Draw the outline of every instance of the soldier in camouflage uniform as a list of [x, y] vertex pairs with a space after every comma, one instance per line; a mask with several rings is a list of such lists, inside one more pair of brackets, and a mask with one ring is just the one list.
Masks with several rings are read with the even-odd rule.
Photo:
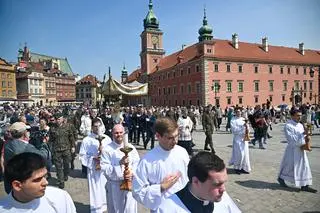
[[75, 142], [74, 133], [72, 129], [71, 130], [71, 125], [67, 124], [64, 119], [63, 114], [59, 113], [55, 114], [56, 121], [56, 125], [51, 126], [49, 133], [49, 142], [52, 148], [52, 156], [53, 162], [56, 168], [59, 188], [64, 188], [64, 182], [68, 180], [68, 177], [70, 168], [69, 168], [72, 157], [72, 155], [75, 151]]
[[[69, 129], [71, 129], [75, 143], [77, 141], [78, 137], [78, 132], [76, 128], [75, 117], [75, 115], [74, 114], [70, 114], [66, 120], [65, 121], [65, 122]], [[71, 162], [70, 160], [71, 166], [71, 170], [74, 170], [74, 161], [76, 156], [76, 152], [72, 152], [74, 153], [71, 153]]]
[[[203, 128], [205, 132], [206, 137], [205, 142], [204, 150], [211, 150], [211, 152], [215, 153], [215, 151], [213, 147], [212, 134], [213, 134], [214, 126], [212, 117], [210, 113], [210, 108], [208, 105], [204, 111], [202, 118], [202, 122]], [[210, 149], [208, 147], [209, 144], [210, 148]]]

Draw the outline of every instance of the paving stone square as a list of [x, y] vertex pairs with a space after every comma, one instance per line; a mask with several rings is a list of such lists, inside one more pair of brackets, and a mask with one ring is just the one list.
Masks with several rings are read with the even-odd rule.
[[[271, 133], [273, 137], [267, 141], [267, 150], [258, 149], [258, 146], [254, 147], [250, 144], [250, 158], [252, 170], [251, 174], [243, 174], [239, 175], [234, 173], [232, 167], [228, 166], [228, 174], [229, 179], [226, 185], [228, 192], [242, 211], [250, 213], [266, 213], [270, 212], [283, 213], [295, 213], [320, 212], [320, 193], [313, 194], [306, 192], [300, 192], [299, 189], [290, 184], [290, 188], [284, 188], [279, 185], [277, 181], [277, 176], [280, 164], [286, 145], [283, 129], [284, 124], [274, 124]], [[75, 170], [71, 172], [71, 176], [66, 184], [65, 190], [69, 192], [73, 199], [79, 213], [84, 213], [89, 212], [89, 197], [87, 180], [81, 176], [81, 166], [79, 160], [76, 160], [76, 166]], [[320, 130], [315, 128], [312, 138], [312, 151], [307, 153], [313, 176], [313, 188], [320, 190]], [[224, 126], [222, 126], [222, 130], [213, 134], [214, 146], [217, 154], [224, 160], [227, 165], [230, 159], [232, 150], [232, 134], [228, 133], [224, 131]], [[198, 126], [198, 130], [194, 132], [193, 137], [196, 144], [195, 149], [200, 151], [204, 146], [205, 135], [201, 126]], [[140, 204], [138, 211], [140, 213], [150, 212]], [[136, 146], [141, 156], [146, 152], [142, 146]], [[3, 183], [0, 184], [0, 197], [4, 196]], [[50, 184], [56, 184], [55, 173], [53, 173], [53, 177], [50, 181]]]

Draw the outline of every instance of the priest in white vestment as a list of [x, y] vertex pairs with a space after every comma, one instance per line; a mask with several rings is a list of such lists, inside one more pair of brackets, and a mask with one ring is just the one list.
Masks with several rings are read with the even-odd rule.
[[188, 168], [189, 183], [181, 190], [172, 195], [167, 199], [162, 202], [157, 211], [157, 213], [241, 213], [241, 211], [230, 197], [225, 190], [225, 183], [228, 179], [225, 165], [222, 159], [221, 159], [213, 153], [201, 151], [190, 160]]
[[235, 110], [236, 115], [233, 117], [230, 123], [231, 127], [231, 131], [233, 134], [233, 139], [232, 154], [231, 159], [229, 163], [229, 165], [233, 165], [235, 170], [237, 174], [245, 173], [248, 174], [251, 170], [249, 155], [249, 147], [248, 142], [250, 141], [244, 141], [244, 138], [246, 129], [246, 127], [249, 132], [249, 126], [245, 122], [243, 117], [241, 117], [241, 112], [240, 108], [239, 108]]
[[150, 151], [146, 153], [140, 161], [133, 179], [133, 195], [136, 200], [147, 208], [148, 208], [153, 212], [157, 212], [157, 208], [163, 201], [171, 195], [184, 188], [188, 181], [187, 172], [187, 168], [189, 161], [189, 156], [185, 149], [177, 145], [178, 139], [178, 126], [176, 122], [168, 118], [160, 118], [156, 120], [155, 128], [156, 136], [160, 144]]
[[99, 158], [101, 158], [102, 151], [110, 142], [111, 144], [111, 139], [107, 135], [103, 135], [104, 139], [101, 142], [101, 147], [97, 138], [98, 135], [102, 135], [99, 130], [101, 123], [100, 119], [94, 118], [92, 121], [92, 133], [83, 139], [80, 149], [79, 156], [80, 160], [83, 165], [87, 167], [87, 175], [89, 187], [90, 205], [90, 209], [91, 213], [101, 213], [107, 210], [107, 206], [106, 193], [105, 187], [107, 180], [103, 174], [103, 171], [96, 168], [100, 162]]
[[[103, 151], [103, 153], [101, 161], [102, 169], [108, 181], [106, 186], [107, 196], [108, 213], [137, 213], [137, 202], [132, 196], [132, 192], [130, 191], [120, 190], [120, 186], [122, 182], [125, 178], [132, 181], [132, 178], [135, 172], [138, 163], [140, 159], [139, 155], [135, 147], [127, 142], [127, 139], [124, 134], [125, 132], [124, 127], [120, 124], [116, 124], [112, 130], [113, 140]], [[124, 146], [132, 148], [128, 155], [129, 158], [125, 158], [123, 153], [120, 149], [124, 147]], [[125, 163], [129, 163], [130, 173], [124, 178], [124, 174]]]
[[288, 181], [295, 184], [297, 187], [301, 187], [301, 190], [314, 193], [318, 191], [308, 186], [312, 185], [312, 176], [306, 151], [301, 148], [306, 145], [306, 140], [311, 141], [310, 136], [306, 136], [305, 130], [302, 124], [299, 122], [302, 116], [301, 112], [297, 109], [293, 108], [290, 112], [291, 116], [291, 120], [286, 123], [284, 129], [286, 139], [288, 143], [281, 163], [279, 172], [278, 181], [281, 186], [287, 187], [284, 181]]

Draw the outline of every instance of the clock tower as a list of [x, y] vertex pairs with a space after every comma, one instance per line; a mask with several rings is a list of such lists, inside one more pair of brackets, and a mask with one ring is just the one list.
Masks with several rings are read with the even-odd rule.
[[151, 73], [155, 68], [163, 57], [165, 53], [163, 46], [162, 38], [163, 32], [159, 28], [159, 22], [153, 11], [153, 5], [152, 0], [149, 0], [149, 9], [148, 13], [146, 17], [143, 21], [144, 27], [144, 31], [140, 34], [141, 40], [141, 51], [140, 55], [141, 61], [141, 72], [142, 76], [141, 81], [146, 83], [147, 79], [147, 75]]

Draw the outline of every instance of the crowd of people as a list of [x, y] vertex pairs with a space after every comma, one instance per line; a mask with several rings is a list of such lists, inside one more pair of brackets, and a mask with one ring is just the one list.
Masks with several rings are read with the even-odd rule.
[[[249, 174], [251, 170], [249, 154], [249, 143], [255, 145], [258, 141], [260, 149], [266, 149], [267, 140], [271, 137], [272, 124], [277, 122], [274, 108], [268, 100], [265, 104], [245, 108], [237, 106], [227, 108], [223, 111], [220, 106], [162, 107], [121, 107], [115, 106], [98, 109], [87, 107], [23, 107], [6, 105], [0, 108], [1, 114], [1, 171], [4, 175], [5, 190], [10, 195], [0, 201], [0, 210], [14, 207], [9, 211], [18, 212], [24, 208], [36, 208], [37, 212], [49, 205], [52, 212], [63, 207], [67, 210], [55, 212], [75, 212], [75, 208], [68, 193], [63, 190], [68, 179], [70, 170], [74, 169], [74, 163], [77, 147], [79, 147], [79, 156], [82, 166], [82, 173], [88, 178], [90, 205], [90, 212], [127, 213], [137, 213], [137, 202], [154, 212], [241, 212], [225, 190], [227, 176], [225, 163], [219, 158], [214, 147], [212, 135], [216, 131], [225, 131], [221, 129], [222, 118], [226, 119], [226, 132], [233, 134], [232, 153], [229, 165], [233, 165], [236, 174]], [[304, 191], [316, 193], [312, 187], [312, 175], [304, 146], [310, 139], [307, 129], [299, 122], [312, 124], [317, 128], [319, 121], [319, 108], [304, 104], [300, 108], [294, 107], [289, 111], [280, 110], [279, 122], [286, 122], [284, 130], [288, 145], [281, 164], [278, 181], [282, 187], [287, 187], [285, 181], [293, 182]], [[197, 142], [193, 140], [193, 131], [203, 131], [206, 136], [204, 150], [196, 154], [193, 149]], [[51, 168], [54, 164], [57, 175], [57, 185], [60, 189], [49, 187], [46, 178], [51, 178]], [[123, 180], [132, 182], [132, 191], [120, 190], [119, 186]], [[145, 149], [151, 149], [141, 159], [136, 148], [139, 144]], [[60, 203], [54, 198], [53, 193], [61, 194], [66, 200]], [[31, 187], [24, 183], [37, 180], [37, 185]], [[130, 147], [128, 157], [121, 149]], [[15, 169], [26, 170], [24, 174], [16, 174]], [[32, 190], [26, 195], [22, 194], [23, 190]], [[44, 159], [36, 165], [34, 162], [39, 158]], [[249, 140], [249, 135], [252, 130], [254, 138]], [[290, 119], [286, 121], [287, 117], [285, 113], [290, 113]], [[22, 162], [25, 157], [30, 162]], [[38, 207], [33, 206], [38, 202]]]

